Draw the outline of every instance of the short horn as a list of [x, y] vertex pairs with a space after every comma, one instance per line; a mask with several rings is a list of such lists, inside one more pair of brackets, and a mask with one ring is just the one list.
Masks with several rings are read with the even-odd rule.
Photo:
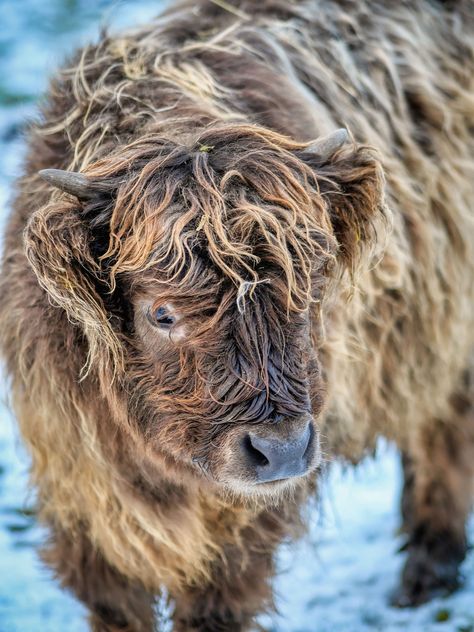
[[347, 128], [341, 128], [331, 133], [316, 140], [307, 147], [306, 151], [316, 154], [321, 157], [328, 158], [338, 150], [342, 148], [348, 142], [350, 137]]
[[89, 200], [98, 196], [101, 192], [97, 188], [93, 181], [82, 174], [58, 169], [45, 169], [38, 172], [40, 177], [53, 186], [82, 200]]

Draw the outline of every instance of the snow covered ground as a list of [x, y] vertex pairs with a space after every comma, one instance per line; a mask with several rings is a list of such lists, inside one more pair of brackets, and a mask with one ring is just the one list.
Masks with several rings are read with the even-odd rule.
[[[377, 458], [347, 471], [335, 466], [325, 485], [322, 506], [312, 512], [309, 536], [299, 544], [282, 547], [279, 560], [280, 572], [275, 582], [280, 616], [261, 619], [271, 632], [394, 632], [398, 630], [409, 632], [474, 632], [474, 552], [470, 553], [462, 569], [467, 579], [463, 589], [450, 598], [436, 601], [417, 610], [394, 610], [387, 606], [387, 597], [394, 585], [404, 557], [397, 553], [402, 541], [396, 536], [398, 521], [397, 507], [400, 479], [398, 460], [393, 448], [381, 444]], [[0, 0], [0, 225], [7, 214], [12, 180], [19, 171], [23, 145], [21, 134], [22, 121], [34, 111], [34, 102], [45, 86], [47, 74], [64, 54], [95, 35], [104, 21], [119, 25], [136, 23], [156, 13], [161, 2], [145, 0], [118, 3], [80, 0]], [[14, 421], [4, 404], [0, 408], [0, 632], [86, 632], [85, 611], [73, 598], [59, 590], [48, 571], [38, 562], [34, 547], [44, 536], [31, 514], [32, 497], [27, 490], [28, 460], [17, 437]], [[469, 530], [474, 543], [474, 520]], [[7, 389], [4, 385], [1, 395], [6, 396]]]

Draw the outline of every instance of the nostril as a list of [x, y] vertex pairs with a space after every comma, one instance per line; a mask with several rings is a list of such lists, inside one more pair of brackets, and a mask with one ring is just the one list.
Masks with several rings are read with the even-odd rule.
[[312, 424], [309, 424], [307, 445], [305, 450], [303, 456], [304, 459], [308, 459], [312, 452], [313, 452], [313, 448], [315, 439], [315, 434], [314, 429]]
[[265, 466], [269, 464], [269, 461], [265, 455], [258, 449], [252, 444], [252, 440], [251, 436], [247, 434], [243, 440], [243, 446], [253, 465], [256, 466]]

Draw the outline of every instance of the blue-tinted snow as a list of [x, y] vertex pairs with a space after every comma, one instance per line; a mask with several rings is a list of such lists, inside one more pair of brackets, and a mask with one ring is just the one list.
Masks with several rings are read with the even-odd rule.
[[[398, 460], [392, 448], [381, 444], [378, 457], [344, 472], [336, 465], [325, 484], [321, 507], [312, 509], [310, 535], [300, 543], [283, 547], [279, 557], [280, 572], [275, 582], [280, 616], [261, 619], [271, 632], [394, 632], [401, 629], [410, 632], [474, 632], [474, 553], [469, 555], [463, 567], [467, 579], [464, 588], [448, 599], [436, 601], [417, 610], [398, 611], [387, 607], [387, 596], [394, 585], [404, 557], [396, 552], [403, 542], [396, 536], [398, 521], [397, 507], [400, 479]], [[12, 179], [20, 172], [23, 147], [21, 131], [25, 119], [34, 114], [34, 103], [46, 86], [48, 73], [76, 46], [96, 38], [100, 25], [111, 24], [116, 28], [145, 21], [159, 11], [163, 3], [144, 0], [115, 3], [93, 0], [0, 0], [0, 226], [4, 221], [9, 209]], [[14, 421], [3, 404], [0, 408], [0, 632], [83, 632], [87, 630], [84, 609], [69, 595], [59, 589], [48, 571], [39, 563], [34, 546], [45, 536], [28, 510], [35, 498], [27, 491], [28, 460], [17, 434]], [[471, 520], [470, 533], [474, 542], [474, 524]], [[2, 395], [6, 396], [7, 388], [3, 379]]]

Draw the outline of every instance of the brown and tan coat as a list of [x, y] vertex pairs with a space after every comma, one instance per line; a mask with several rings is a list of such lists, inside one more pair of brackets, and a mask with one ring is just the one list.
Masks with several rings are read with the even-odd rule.
[[[471, 2], [352, 0], [231, 0], [228, 5], [203, 0], [177, 4], [149, 26], [113, 37], [104, 33], [97, 45], [84, 48], [53, 80], [41, 117], [29, 134], [29, 152], [6, 235], [0, 290], [1, 347], [12, 381], [12, 403], [32, 458], [32, 481], [38, 490], [39, 515], [52, 534], [42, 556], [90, 609], [93, 630], [149, 632], [156, 626], [153, 601], [165, 588], [173, 601], [175, 630], [237, 631], [249, 629], [257, 614], [272, 606], [273, 553], [280, 541], [301, 531], [303, 502], [313, 491], [321, 459], [357, 462], [385, 435], [403, 451], [406, 480], [402, 508], [409, 553], [396, 603], [408, 606], [453, 589], [466, 548], [465, 521], [472, 502], [474, 475], [474, 430], [472, 373], [474, 268], [474, 18]], [[300, 450], [304, 436], [303, 472], [281, 461], [282, 449]], [[271, 476], [265, 456], [268, 446], [278, 446], [278, 466]], [[43, 169], [59, 169], [80, 174], [42, 173]]]

